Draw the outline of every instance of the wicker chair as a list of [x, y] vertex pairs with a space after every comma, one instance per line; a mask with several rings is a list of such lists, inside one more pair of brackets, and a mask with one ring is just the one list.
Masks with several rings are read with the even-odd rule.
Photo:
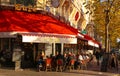
[[81, 63], [81, 69], [86, 69], [87, 71], [87, 61], [86, 60], [82, 60]]
[[62, 59], [58, 59], [57, 62], [56, 72], [57, 71], [61, 71], [62, 73], [63, 69], [63, 60]]
[[71, 59], [67, 67], [71, 72], [72, 68], [74, 71], [74, 67], [75, 61], [73, 58], [72, 61]]
[[50, 70], [51, 71], [52, 70], [51, 61], [52, 59], [51, 58], [47, 58], [45, 62], [46, 62], [46, 66], [45, 64], [46, 70], [45, 68], [46, 71]]

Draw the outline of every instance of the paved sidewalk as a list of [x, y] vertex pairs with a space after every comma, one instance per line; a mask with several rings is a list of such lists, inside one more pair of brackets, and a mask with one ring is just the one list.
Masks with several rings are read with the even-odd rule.
[[[101, 65], [97, 66], [97, 63], [95, 57], [93, 60], [89, 65], [87, 70], [92, 71], [100, 72]], [[109, 67], [106, 73], [109, 73], [120, 74], [120, 64], [119, 62], [118, 71], [115, 69], [111, 69]]]
[[13, 69], [0, 69], [0, 76], [79, 76], [77, 75], [84, 76], [120, 76], [119, 74], [109, 73], [98, 72], [94, 71], [81, 70], [77, 70], [62, 72], [46, 72], [44, 71], [38, 72], [32, 69], [27, 70], [29, 69], [22, 71], [16, 71]]
[[0, 68], [0, 76], [79, 76], [77, 75], [84, 76], [120, 76], [120, 67], [119, 65], [119, 70], [117, 73], [116, 70], [112, 69], [109, 69], [108, 72], [100, 72], [100, 66], [97, 66], [95, 58], [88, 67], [88, 69], [86, 70], [76, 70], [61, 72], [44, 72], [46, 71], [37, 72], [36, 69], [25, 69], [22, 71], [15, 71], [14, 68]]

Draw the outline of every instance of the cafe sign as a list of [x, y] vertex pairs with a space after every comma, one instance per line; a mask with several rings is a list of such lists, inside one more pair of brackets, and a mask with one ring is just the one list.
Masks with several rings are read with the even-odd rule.
[[15, 4], [15, 10], [22, 11], [32, 12], [36, 12], [37, 8], [36, 10], [36, 6], [28, 5], [30, 6], [25, 6], [21, 4]]

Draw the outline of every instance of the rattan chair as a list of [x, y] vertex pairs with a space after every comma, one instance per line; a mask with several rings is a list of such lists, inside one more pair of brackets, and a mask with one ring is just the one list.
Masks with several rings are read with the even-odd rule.
[[52, 70], [51, 61], [52, 59], [51, 58], [47, 58], [45, 62], [46, 65], [45, 66], [46, 70], [45, 68], [46, 71], [50, 70], [51, 71]]

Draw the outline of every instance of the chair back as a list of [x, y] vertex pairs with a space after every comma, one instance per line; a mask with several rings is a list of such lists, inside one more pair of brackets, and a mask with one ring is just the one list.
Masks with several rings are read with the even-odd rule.
[[62, 59], [58, 59], [57, 61], [57, 65], [63, 65], [63, 60]]
[[46, 61], [46, 66], [50, 66], [51, 64], [51, 58], [47, 58]]
[[74, 65], [75, 61], [73, 58], [70, 62], [71, 65]]

